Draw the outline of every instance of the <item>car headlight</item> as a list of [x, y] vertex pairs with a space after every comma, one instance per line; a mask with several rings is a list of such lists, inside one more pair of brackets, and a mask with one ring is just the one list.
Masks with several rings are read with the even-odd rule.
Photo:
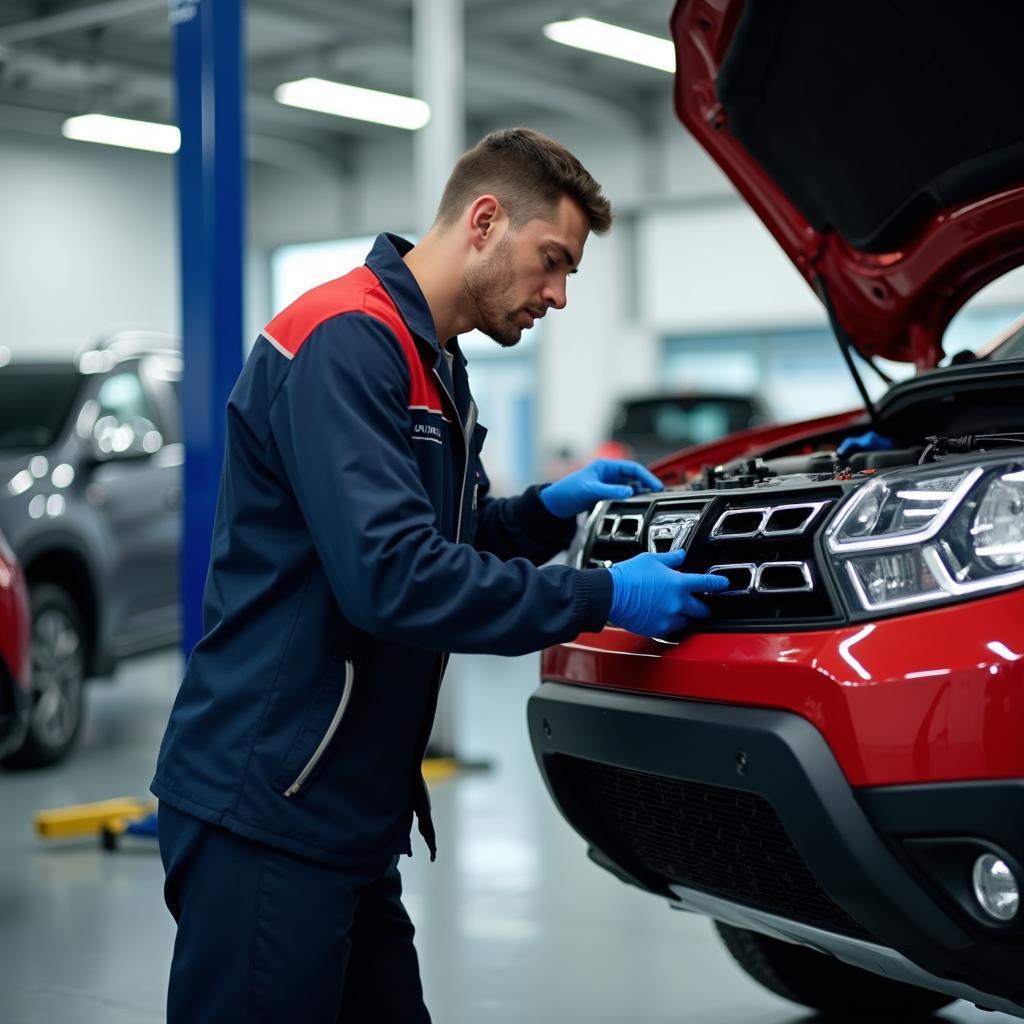
[[875, 480], [852, 497], [826, 532], [826, 548], [838, 571], [839, 583], [851, 608], [858, 612], [885, 611], [913, 605], [949, 601], [983, 592], [1024, 584], [1024, 464], [1017, 460], [963, 468], [933, 466]]

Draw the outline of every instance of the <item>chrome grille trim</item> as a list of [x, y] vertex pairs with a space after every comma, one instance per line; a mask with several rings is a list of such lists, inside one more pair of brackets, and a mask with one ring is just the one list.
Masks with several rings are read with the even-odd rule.
[[[809, 565], [805, 562], [799, 561], [778, 561], [762, 563], [758, 566], [754, 578], [754, 588], [756, 592], [775, 594], [807, 592], [813, 590], [813, 581]], [[803, 581], [800, 585], [779, 587], [766, 585], [764, 579], [766, 573], [775, 570], [788, 570], [793, 569], [800, 571]]]
[[[639, 543], [644, 519], [643, 515], [622, 515], [616, 517], [616, 523], [611, 536], [611, 540], [626, 542], [635, 542]], [[635, 530], [631, 533], [624, 533], [623, 528], [624, 524], [635, 524]]]
[[[716, 596], [736, 596], [755, 592], [761, 594], [778, 594], [808, 592], [813, 591], [813, 579], [809, 564], [801, 561], [777, 561], [761, 563], [730, 563], [713, 565], [706, 571], [710, 574], [730, 572], [736, 574], [742, 572], [748, 574], [749, 584], [745, 587], [734, 587], [728, 590], [719, 592]], [[766, 572], [789, 569], [800, 571], [802, 581], [801, 585], [780, 587], [767, 585], [764, 579]]]
[[[636, 514], [622, 515], [611, 513], [602, 516], [598, 524], [595, 539], [599, 541], [610, 541], [624, 543], [639, 543], [642, 531], [644, 518], [643, 514]], [[623, 524], [635, 524], [635, 532], [623, 532]]]
[[[728, 540], [751, 538], [758, 536], [762, 531], [770, 509], [766, 507], [730, 508], [720, 515], [711, 531], [711, 539], [730, 539]], [[722, 532], [725, 525], [730, 519], [734, 519], [740, 516], [752, 516], [760, 513], [760, 523], [752, 530], [724, 533]]]
[[602, 517], [598, 523], [595, 538], [598, 540], [610, 540], [618, 523], [618, 516], [611, 514], [607, 514]]
[[[710, 537], [714, 540], [750, 539], [761, 536], [772, 538], [801, 535], [807, 531], [820, 512], [830, 502], [824, 501], [814, 501], [764, 507], [731, 508], [722, 513], [711, 530]], [[729, 520], [742, 516], [749, 517], [760, 514], [760, 521], [754, 529], [731, 532], [724, 532]], [[772, 528], [771, 523], [782, 513], [791, 513], [802, 509], [806, 514], [801, 523], [796, 527]]]
[[750, 593], [754, 587], [754, 582], [757, 566], [753, 563], [731, 563], [725, 564], [713, 565], [707, 570], [708, 574], [723, 573], [730, 571], [734, 573], [743, 572], [747, 573], [748, 583], [746, 587], [734, 588], [719, 592], [717, 596], [730, 596]]
[[[821, 510], [829, 503], [825, 501], [789, 504], [776, 506], [770, 509], [762, 528], [762, 534], [767, 537], [795, 536], [806, 532]], [[772, 529], [771, 525], [772, 519], [782, 512], [790, 512], [803, 509], [808, 514], [797, 528]]]

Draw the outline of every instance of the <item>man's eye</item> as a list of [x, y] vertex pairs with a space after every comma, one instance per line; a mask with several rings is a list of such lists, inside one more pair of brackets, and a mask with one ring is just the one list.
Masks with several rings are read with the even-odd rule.
[[545, 254], [545, 265], [547, 269], [553, 269], [556, 265], [557, 261], [549, 254]]

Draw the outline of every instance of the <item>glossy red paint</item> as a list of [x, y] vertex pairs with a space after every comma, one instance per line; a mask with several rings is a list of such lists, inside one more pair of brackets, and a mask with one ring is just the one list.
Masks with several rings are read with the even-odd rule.
[[650, 467], [668, 485], [683, 482], [709, 465], [714, 466], [738, 457], [755, 457], [767, 451], [798, 444], [805, 441], [809, 443], [832, 432], [843, 431], [858, 425], [867, 429], [869, 423], [864, 410], [858, 409], [809, 420], [785, 424], [777, 424], [748, 429], [702, 445], [691, 446], [655, 462]]
[[0, 535], [0, 653], [18, 684], [27, 690], [30, 682], [30, 656], [29, 651], [30, 621], [27, 589], [21, 568]]
[[1020, 590], [967, 603], [835, 630], [781, 634], [729, 634], [695, 633], [674, 647], [612, 628], [545, 651], [542, 661], [543, 679], [661, 696], [791, 710], [813, 723], [827, 740], [849, 782], [855, 786], [1024, 777], [1024, 591]]
[[670, 22], [677, 55], [674, 105], [681, 121], [726, 173], [812, 287], [819, 276], [826, 283], [838, 317], [861, 353], [914, 363], [920, 369], [936, 366], [942, 357], [942, 335], [950, 319], [969, 298], [988, 283], [1024, 262], [1024, 185], [988, 194], [937, 213], [900, 251], [870, 255], [852, 247], [832, 231], [817, 232], [730, 132], [727, 113], [717, 99], [717, 77], [743, 8], [743, 0], [679, 0]]

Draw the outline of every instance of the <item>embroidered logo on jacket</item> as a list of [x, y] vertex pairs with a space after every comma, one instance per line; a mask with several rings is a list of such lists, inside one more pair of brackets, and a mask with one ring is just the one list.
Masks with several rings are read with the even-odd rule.
[[439, 427], [435, 425], [426, 423], [413, 423], [413, 440], [431, 441], [435, 443], [442, 444], [443, 440], [441, 431]]

